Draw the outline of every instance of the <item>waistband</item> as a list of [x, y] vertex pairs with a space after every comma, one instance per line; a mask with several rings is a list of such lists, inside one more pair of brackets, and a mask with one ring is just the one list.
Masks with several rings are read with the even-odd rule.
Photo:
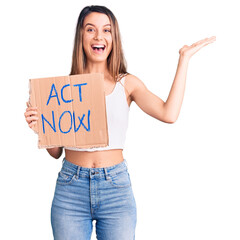
[[62, 165], [62, 169], [71, 173], [77, 176], [78, 177], [88, 177], [93, 178], [91, 177], [100, 178], [104, 177], [107, 179], [111, 178], [111, 177], [124, 171], [128, 171], [126, 158], [122, 160], [124, 161], [120, 163], [113, 166], [102, 168], [88, 168], [79, 166], [74, 164], [70, 162], [65, 158], [64, 157]]

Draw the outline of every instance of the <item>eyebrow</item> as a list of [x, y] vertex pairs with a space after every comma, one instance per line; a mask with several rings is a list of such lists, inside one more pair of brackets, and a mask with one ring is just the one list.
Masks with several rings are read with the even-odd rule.
[[[84, 27], [88, 26], [86, 25], [94, 26], [95, 28], [95, 25], [90, 23], [87, 23]], [[105, 24], [104, 27], [107, 26], [111, 26], [111, 24]]]

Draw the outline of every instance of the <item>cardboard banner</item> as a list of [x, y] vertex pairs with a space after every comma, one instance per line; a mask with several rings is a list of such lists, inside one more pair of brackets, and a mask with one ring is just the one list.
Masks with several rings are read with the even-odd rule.
[[107, 124], [106, 106], [104, 88], [104, 78], [103, 74], [95, 73], [97, 74], [84, 74], [56, 77], [34, 79], [30, 79], [30, 105], [38, 107], [38, 120], [34, 129], [38, 134], [38, 148], [48, 148], [60, 146], [81, 148], [104, 147], [109, 144]]

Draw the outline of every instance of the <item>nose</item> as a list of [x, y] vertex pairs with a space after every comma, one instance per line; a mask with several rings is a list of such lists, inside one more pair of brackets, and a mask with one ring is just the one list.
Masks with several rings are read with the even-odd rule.
[[102, 34], [101, 36], [100, 31], [96, 31], [95, 38], [94, 36], [95, 40], [101, 40], [102, 38]]

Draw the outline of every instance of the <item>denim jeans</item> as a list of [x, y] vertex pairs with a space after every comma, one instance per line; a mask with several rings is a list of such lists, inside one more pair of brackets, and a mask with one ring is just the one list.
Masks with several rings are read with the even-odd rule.
[[127, 165], [126, 159], [119, 164], [104, 168], [86, 168], [71, 163], [64, 158], [61, 170], [58, 174], [51, 210], [51, 222], [54, 238], [54, 240], [91, 240], [93, 226], [92, 223], [96, 219], [96, 235], [98, 240], [135, 240], [135, 230], [137, 219], [137, 209]]

